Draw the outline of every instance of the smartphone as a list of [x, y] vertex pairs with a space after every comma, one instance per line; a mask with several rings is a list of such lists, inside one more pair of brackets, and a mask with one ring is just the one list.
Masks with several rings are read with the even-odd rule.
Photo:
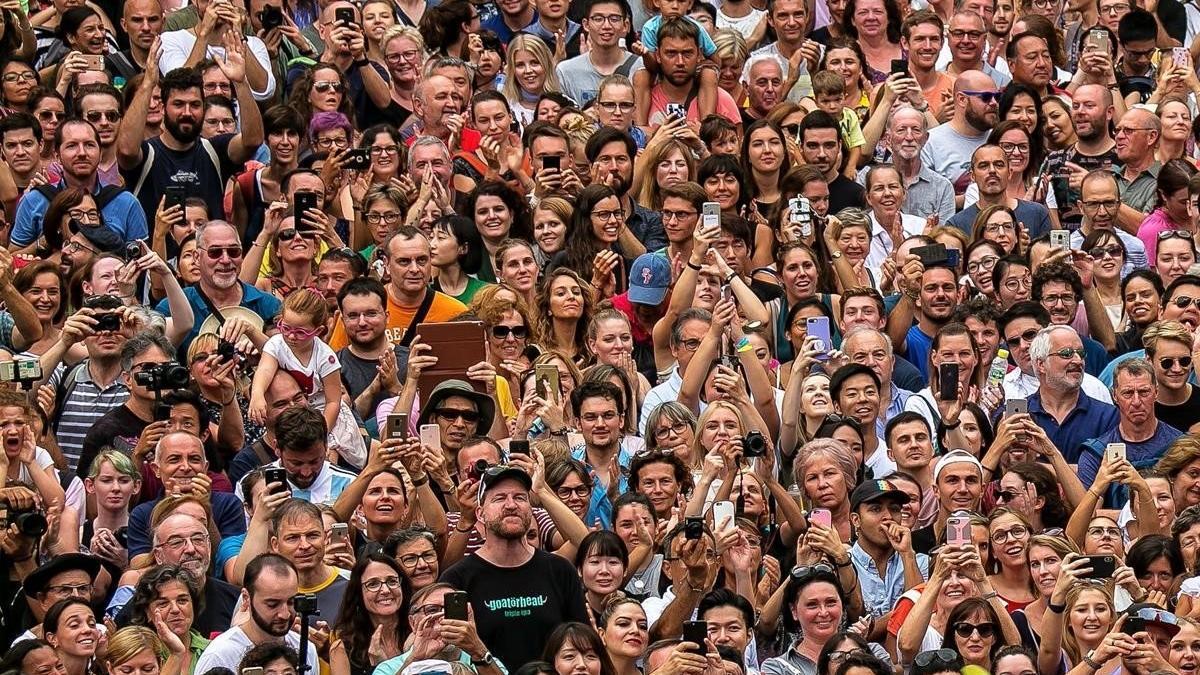
[[960, 250], [952, 248], [946, 248], [946, 265], [955, 270], [958, 270], [960, 262]]
[[707, 635], [707, 622], [703, 621], [686, 621], [683, 625], [683, 631], [682, 636], [684, 642], [689, 642], [697, 645], [698, 649], [691, 652], [697, 654], [703, 654], [707, 653], [706, 641]]
[[295, 220], [294, 227], [298, 229], [304, 229], [304, 225], [300, 222], [302, 217], [309, 209], [318, 209], [317, 194], [311, 191], [298, 191], [294, 194], [293, 201], [293, 216]]
[[810, 522], [820, 525], [825, 528], [832, 528], [832, 516], [831, 511], [827, 509], [818, 508], [812, 510], [808, 517]]
[[39, 361], [35, 359], [21, 359], [14, 362], [16, 369], [16, 375], [17, 379], [26, 381], [33, 380], [40, 380], [43, 376], [43, 372]]
[[947, 248], [942, 244], [937, 244], [915, 247], [912, 249], [912, 253], [918, 256], [923, 266], [927, 268], [946, 264], [948, 259]]
[[1111, 465], [1119, 461], [1126, 459], [1126, 443], [1108, 443], [1105, 449], [1105, 457], [1109, 464]]
[[821, 350], [821, 354], [817, 355], [817, 360], [823, 361], [828, 359], [828, 351], [833, 348], [830, 332], [830, 325], [829, 318], [824, 316], [817, 317], [808, 317], [806, 320], [806, 327], [807, 335], [817, 339], [816, 349]]
[[355, 148], [348, 151], [343, 162], [344, 167], [351, 170], [362, 171], [367, 169], [371, 166], [370, 151], [368, 148]]
[[335, 9], [335, 22], [340, 23], [346, 26], [356, 26], [355, 13], [353, 8], [344, 7]]
[[1004, 416], [1009, 416], [1017, 414], [1028, 414], [1028, 401], [1025, 399], [1006, 399], [1005, 406]]
[[702, 216], [700, 225], [702, 229], [707, 230], [720, 227], [721, 208], [719, 203], [715, 202], [704, 202], [702, 206]]
[[683, 104], [675, 103], [666, 103], [666, 113], [669, 118], [678, 119], [686, 118], [686, 108]]
[[1064, 170], [1067, 159], [1065, 151], [1057, 151], [1048, 154], [1038, 175], [1055, 177], [1062, 174]]
[[420, 426], [419, 433], [420, 441], [422, 445], [437, 450], [441, 450], [441, 436], [440, 427], [436, 424], [426, 424]]
[[684, 538], [688, 540], [699, 540], [703, 536], [704, 530], [704, 523], [703, 518], [697, 517], [688, 517], [685, 519], [684, 534]]
[[1069, 244], [1070, 234], [1068, 230], [1051, 230], [1049, 234], [1051, 246], [1056, 249], [1065, 250], [1069, 248]]
[[543, 169], [547, 170], [551, 169], [561, 171], [561, 156], [555, 155], [542, 157], [542, 163]]
[[344, 523], [334, 523], [330, 529], [330, 537], [331, 543], [338, 542], [349, 544], [349, 539], [348, 524]]
[[279, 483], [282, 487], [277, 489], [272, 490], [271, 494], [289, 491], [286, 474], [286, 470], [278, 467], [269, 467], [264, 470], [264, 476], [265, 484], [270, 485], [274, 483]]
[[1138, 616], [1127, 616], [1123, 624], [1120, 632], [1126, 635], [1132, 636], [1138, 633], [1146, 631], [1146, 620]]
[[167, 185], [164, 191], [165, 199], [164, 208], [169, 209], [173, 206], [178, 206], [183, 209], [187, 196], [187, 190], [185, 186], [179, 185]]
[[892, 59], [890, 63], [890, 74], [900, 74], [908, 77], [908, 61], [905, 59]]
[[965, 516], [951, 516], [947, 518], [946, 531], [946, 542], [948, 546], [955, 547], [971, 543], [971, 527], [969, 518]]
[[952, 363], [943, 363], [939, 365], [938, 379], [939, 385], [939, 399], [945, 401], [952, 401], [957, 400], [958, 396], [959, 378], [959, 364], [950, 362]]
[[558, 368], [553, 364], [540, 364], [535, 367], [535, 386], [537, 395], [548, 402], [555, 398], [561, 398], [561, 393]]
[[409, 417], [408, 413], [392, 413], [388, 415], [386, 426], [386, 439], [401, 438], [399, 439], [407, 438], [408, 434], [408, 423]]
[[1116, 558], [1111, 555], [1090, 555], [1083, 557], [1089, 560], [1088, 567], [1091, 567], [1091, 571], [1080, 576], [1089, 579], [1106, 580], [1110, 578], [1114, 575], [1117, 564]]
[[104, 71], [104, 59], [103, 55], [83, 54], [83, 57], [85, 61], [87, 70], [96, 71]]
[[1084, 52], [1095, 50], [1111, 54], [1111, 41], [1108, 32], [1103, 30], [1093, 29], [1088, 32], [1084, 44]]
[[713, 521], [714, 527], [718, 527], [728, 519], [731, 525], [735, 521], [731, 520], [736, 517], [736, 510], [733, 501], [718, 501], [713, 503], [712, 507]]
[[1189, 53], [1187, 48], [1183, 47], [1174, 47], [1172, 50], [1172, 56], [1174, 64], [1178, 66], [1186, 67], [1188, 63]]
[[454, 620], [466, 621], [468, 617], [468, 593], [460, 591], [456, 591], [445, 594], [444, 598], [444, 618]]
[[530, 445], [528, 440], [512, 439], [509, 444], [508, 452], [510, 456], [516, 455], [529, 456], [530, 452]]

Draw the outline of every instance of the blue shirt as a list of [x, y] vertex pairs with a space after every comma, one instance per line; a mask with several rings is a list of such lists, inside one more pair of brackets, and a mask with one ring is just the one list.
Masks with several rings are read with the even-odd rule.
[[[903, 562], [899, 553], [894, 551], [887, 562], [885, 574], [882, 578], [873, 558], [862, 549], [857, 541], [850, 549], [850, 557], [856, 571], [861, 587], [863, 601], [870, 614], [877, 617], [886, 615], [891, 612], [895, 604], [905, 591]], [[930, 558], [927, 554], [916, 553], [916, 562], [923, 578], [928, 579]]]
[[[1034, 202], [1018, 199], [1016, 207], [1013, 211], [1018, 222], [1024, 226], [1031, 240], [1048, 233], [1052, 229], [1053, 225], [1050, 219], [1048, 210], [1044, 205]], [[955, 226], [971, 236], [974, 222], [980, 211], [978, 202], [957, 213], [946, 222], [950, 225]]]
[[[283, 303], [273, 295], [265, 293], [253, 286], [239, 281], [242, 288], [242, 298], [240, 306], [248, 309], [264, 319], [264, 331], [270, 328], [281, 309]], [[211, 314], [207, 305], [201, 298], [198, 287], [190, 286], [184, 289], [184, 293], [194, 314], [194, 325], [179, 348], [181, 353], [186, 353], [192, 340], [198, 335], [202, 324]], [[161, 315], [170, 316], [169, 307], [165, 298], [155, 308]]]
[[[588, 462], [586, 451], [586, 444], [581, 444], [572, 449], [572, 458], [584, 464], [594, 483], [585, 525], [590, 527], [598, 520], [604, 529], [611, 529], [612, 525], [613, 506], [605, 487], [597, 477], [594, 469]], [[618, 495], [628, 491], [628, 470], [634, 453], [626, 449], [622, 443], [618, 451], [618, 464], [621, 470], [621, 474], [618, 481]]]
[[[887, 422], [904, 411], [906, 403], [913, 394], [913, 392], [903, 389], [895, 384], [894, 377], [891, 388], [890, 386], [891, 396], [888, 406], [883, 415], [879, 416], [876, 423], [876, 431], [879, 438], [885, 438], [885, 430]], [[897, 357], [896, 361], [898, 363], [902, 360]]]
[[[651, 17], [643, 26], [640, 34], [643, 47], [649, 52], [657, 52], [658, 42], [658, 32], [663, 20], [662, 14]], [[692, 22], [699, 29], [700, 47], [702, 52], [706, 57], [710, 57], [717, 51], [717, 47], [703, 26], [691, 16], [683, 16], [685, 20]]]
[[[1153, 466], [1165, 452], [1168, 446], [1175, 440], [1185, 434], [1160, 420], [1152, 437], [1142, 442], [1131, 442], [1121, 437], [1119, 425], [1114, 427], [1106, 433], [1085, 442], [1079, 456], [1077, 474], [1085, 487], [1090, 487], [1095, 480], [1106, 446], [1110, 443], [1125, 443], [1127, 458], [1134, 468], [1139, 470]], [[1129, 499], [1128, 486], [1113, 483], [1105, 493], [1104, 502], [1106, 508], [1121, 509]]]
[[932, 344], [932, 337], [925, 334], [915, 323], [909, 330], [906, 336], [904, 358], [910, 362], [920, 373], [924, 381], [928, 382], [930, 378], [929, 367], [929, 356]]
[[1119, 420], [1117, 409], [1113, 406], [1093, 399], [1080, 390], [1076, 407], [1069, 412], [1061, 425], [1057, 420], [1043, 409], [1039, 391], [1028, 398], [1028, 408], [1030, 416], [1046, 433], [1049, 438], [1063, 455], [1068, 463], [1074, 464], [1079, 461], [1081, 447], [1084, 442], [1100, 434], [1104, 434], [1115, 428]]
[[[122, 191], [101, 209], [102, 217], [105, 226], [126, 241], [146, 239], [148, 235], [147, 223], [145, 213], [135, 196], [127, 191]], [[19, 202], [11, 236], [12, 243], [19, 246], [27, 246], [33, 243], [43, 234], [44, 220], [50, 201], [36, 189], [29, 189], [22, 197]], [[97, 194], [101, 187], [98, 181], [93, 195]], [[55, 187], [65, 187], [65, 181], [61, 181]]]

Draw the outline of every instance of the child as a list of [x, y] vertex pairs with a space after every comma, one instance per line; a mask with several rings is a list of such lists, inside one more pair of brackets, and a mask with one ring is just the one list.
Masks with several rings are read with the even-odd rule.
[[741, 139], [737, 126], [724, 117], [716, 114], [712, 114], [704, 118], [700, 126], [699, 136], [711, 154], [723, 154], [738, 155], [741, 147]]
[[841, 136], [849, 149], [844, 174], [848, 180], [856, 180], [858, 165], [865, 142], [857, 113], [853, 110], [844, 106], [845, 92], [845, 82], [840, 75], [829, 70], [821, 70], [812, 77], [814, 96], [817, 108], [826, 112], [839, 121]]
[[277, 325], [279, 333], [268, 339], [263, 348], [260, 364], [253, 377], [249, 414], [252, 421], [263, 424], [266, 412], [266, 391], [277, 371], [281, 369], [291, 374], [314, 407], [323, 411], [328, 430], [333, 433], [341, 407], [343, 392], [340, 376], [340, 364], [332, 349], [317, 337], [325, 332], [328, 309], [324, 298], [317, 292], [308, 288], [300, 288], [288, 295], [283, 304], [282, 313]]
[[[666, 121], [665, 115], [654, 124], [650, 124], [651, 94], [660, 70], [657, 58], [659, 28], [665, 20], [682, 18], [696, 25], [699, 31], [701, 53], [704, 59], [711, 58], [716, 51], [716, 46], [702, 24], [690, 16], [693, 0], [651, 0], [650, 4], [660, 12], [643, 25], [639, 42], [634, 45], [632, 51], [641, 55], [645, 67], [635, 72], [632, 77], [637, 105], [635, 122], [640, 126], [650, 126], [656, 128]], [[716, 112], [718, 99], [717, 86], [718, 69], [715, 64], [703, 60], [697, 76], [699, 85], [695, 97], [698, 114], [695, 119], [700, 120]]]

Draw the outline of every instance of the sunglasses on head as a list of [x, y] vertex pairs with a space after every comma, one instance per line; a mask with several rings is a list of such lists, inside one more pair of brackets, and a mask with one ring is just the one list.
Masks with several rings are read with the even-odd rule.
[[957, 636], [961, 638], [969, 638], [973, 633], [977, 632], [981, 638], [986, 639], [992, 637], [995, 633], [995, 624], [988, 622], [978, 624], [960, 623], [955, 625], [954, 630]]
[[803, 581], [819, 575], [836, 575], [834, 568], [827, 564], [821, 563], [808, 566], [799, 566], [792, 569], [790, 573], [791, 578], [797, 581]]
[[508, 326], [498, 325], [491, 328], [491, 334], [497, 339], [505, 339], [511, 334], [516, 340], [525, 339], [528, 335], [528, 328], [525, 326]]
[[1172, 229], [1174, 230], [1164, 230], [1158, 234], [1158, 240], [1162, 241], [1173, 238], [1178, 238], [1190, 240], [1194, 238], [1192, 232], [1185, 230]]
[[939, 667], [943, 667], [958, 670], [955, 666], [960, 660], [959, 654], [952, 649], [939, 649], [921, 652], [914, 659], [914, 665], [924, 669], [936, 664]]

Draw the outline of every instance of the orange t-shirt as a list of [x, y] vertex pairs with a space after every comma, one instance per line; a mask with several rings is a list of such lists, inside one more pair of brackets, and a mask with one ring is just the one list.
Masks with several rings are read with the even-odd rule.
[[[396, 303], [389, 290], [387, 303], [388, 321], [385, 333], [388, 341], [394, 344], [399, 343], [420, 305], [406, 306]], [[430, 289], [428, 292], [434, 293], [434, 299], [424, 320], [428, 323], [445, 322], [449, 321], [466, 311], [466, 306], [448, 295]], [[349, 340], [342, 320], [339, 315], [329, 342], [330, 346], [335, 352], [349, 345]]]
[[936, 117], [940, 114], [943, 106], [943, 92], [953, 92], [955, 79], [943, 72], [938, 71], [935, 83], [931, 88], [922, 90], [925, 101], [928, 103], [930, 112]]

